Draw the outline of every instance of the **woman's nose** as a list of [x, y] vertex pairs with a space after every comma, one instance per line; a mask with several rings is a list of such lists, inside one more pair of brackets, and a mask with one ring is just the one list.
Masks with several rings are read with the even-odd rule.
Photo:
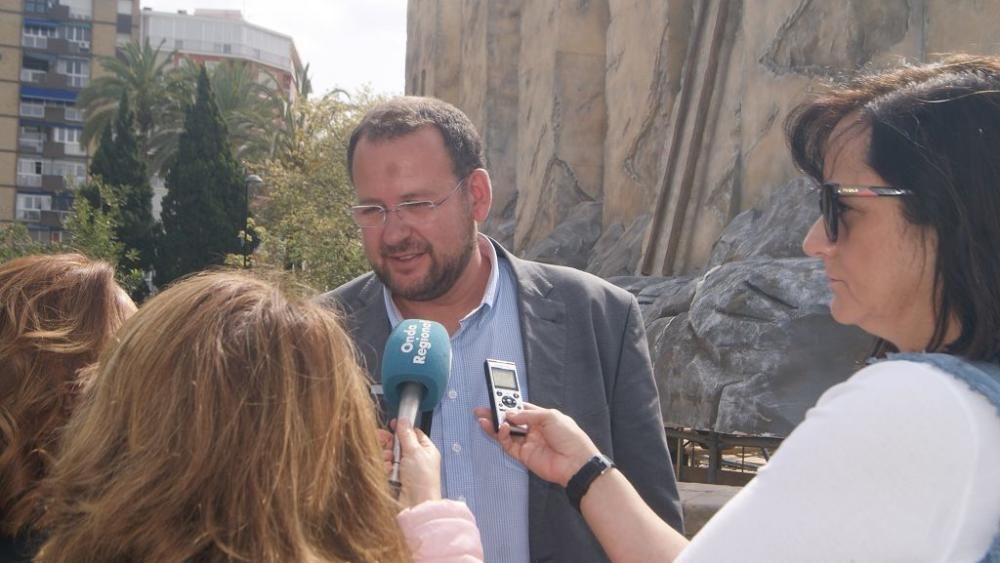
[[822, 217], [819, 217], [812, 225], [808, 231], [802, 243], [803, 252], [808, 256], [813, 257], [820, 257], [829, 254], [833, 246], [826, 236], [826, 232]]

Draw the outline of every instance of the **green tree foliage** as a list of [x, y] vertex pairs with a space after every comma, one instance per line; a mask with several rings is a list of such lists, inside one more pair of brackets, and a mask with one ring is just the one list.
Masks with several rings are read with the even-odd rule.
[[355, 199], [345, 163], [346, 147], [350, 133], [365, 111], [376, 100], [367, 92], [361, 92], [351, 99], [341, 95], [332, 95], [316, 100], [300, 100], [289, 110], [295, 125], [277, 157], [254, 167], [264, 180], [263, 192], [254, 199], [257, 231], [262, 243], [255, 257], [255, 264], [291, 270], [298, 281], [318, 289], [330, 289], [369, 269], [360, 243], [359, 234], [347, 211]]
[[213, 96], [207, 73], [203, 69], [198, 77], [195, 103], [187, 109], [184, 129], [179, 138], [177, 157], [167, 176], [167, 193], [163, 203], [162, 221], [164, 234], [160, 241], [157, 263], [157, 284], [162, 285], [184, 275], [215, 265], [223, 264], [227, 253], [239, 253], [241, 245], [240, 234], [245, 223], [244, 180], [240, 165], [233, 156], [229, 146], [226, 126]]
[[[272, 156], [277, 139], [282, 135], [283, 129], [280, 117], [286, 98], [275, 76], [266, 70], [244, 61], [226, 60], [215, 65], [208, 73], [216, 103], [228, 129], [231, 148], [238, 159], [245, 161], [258, 161]], [[185, 62], [180, 68], [177, 78], [178, 86], [175, 90], [190, 100], [194, 100], [194, 88], [201, 65], [185, 58]]]
[[133, 128], [133, 118], [129, 105], [127, 93], [123, 91], [114, 123], [108, 126], [102, 134], [98, 148], [91, 162], [90, 177], [101, 181], [84, 184], [77, 193], [84, 197], [92, 207], [108, 210], [107, 203], [103, 201], [100, 188], [107, 187], [113, 194], [118, 206], [115, 236], [127, 249], [136, 251], [128, 255], [137, 257], [136, 261], [126, 260], [128, 268], [151, 269], [154, 250], [155, 224], [152, 213], [152, 193], [144, 160], [140, 157], [138, 141]]
[[33, 239], [25, 225], [18, 223], [12, 224], [0, 225], [0, 263], [18, 257], [36, 254], [40, 254], [45, 252], [45, 246]]
[[115, 235], [119, 213], [119, 204], [111, 188], [99, 182], [94, 182], [94, 189], [100, 193], [101, 207], [91, 206], [85, 197], [77, 197], [64, 225], [68, 235], [66, 243], [42, 244], [33, 239], [23, 224], [0, 226], [0, 262], [21, 256], [37, 254], [50, 254], [70, 252], [79, 252], [93, 259], [103, 260], [115, 266], [117, 282], [132, 294], [140, 293], [145, 286], [142, 271], [127, 265], [135, 260], [134, 252], [128, 251]]
[[174, 87], [171, 67], [174, 54], [161, 51], [162, 43], [154, 49], [147, 40], [141, 44], [134, 42], [128, 43], [121, 48], [119, 56], [101, 58], [100, 63], [107, 73], [95, 79], [79, 94], [78, 105], [86, 110], [86, 119], [81, 140], [85, 145], [98, 134], [105, 130], [115, 116], [118, 103], [124, 92], [133, 103], [141, 145], [145, 150], [156, 129], [180, 122], [182, 111], [173, 92]]

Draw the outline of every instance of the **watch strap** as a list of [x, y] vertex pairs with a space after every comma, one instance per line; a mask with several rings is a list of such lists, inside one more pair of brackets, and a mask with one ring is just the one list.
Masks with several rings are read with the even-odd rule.
[[592, 483], [596, 478], [615, 466], [612, 460], [603, 454], [598, 454], [587, 461], [568, 482], [565, 490], [571, 504], [578, 512], [581, 510], [580, 505], [583, 497], [589, 489]]

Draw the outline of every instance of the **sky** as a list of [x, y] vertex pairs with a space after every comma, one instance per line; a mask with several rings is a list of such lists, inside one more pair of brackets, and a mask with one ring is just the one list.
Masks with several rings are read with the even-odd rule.
[[141, 7], [161, 11], [187, 10], [191, 14], [197, 8], [241, 10], [246, 21], [292, 37], [303, 64], [310, 64], [310, 75], [315, 94], [321, 94], [335, 87], [351, 92], [368, 83], [375, 93], [402, 94], [404, 89], [406, 33], [406, 0], [140, 0]]

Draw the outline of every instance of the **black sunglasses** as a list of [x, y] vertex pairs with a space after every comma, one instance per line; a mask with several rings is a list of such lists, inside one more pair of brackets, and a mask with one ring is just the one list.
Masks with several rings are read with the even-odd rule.
[[912, 191], [895, 187], [884, 186], [847, 185], [831, 182], [820, 184], [820, 209], [824, 222], [826, 235], [830, 242], [836, 242], [838, 237], [839, 218], [840, 210], [839, 197], [886, 197], [910, 195]]

